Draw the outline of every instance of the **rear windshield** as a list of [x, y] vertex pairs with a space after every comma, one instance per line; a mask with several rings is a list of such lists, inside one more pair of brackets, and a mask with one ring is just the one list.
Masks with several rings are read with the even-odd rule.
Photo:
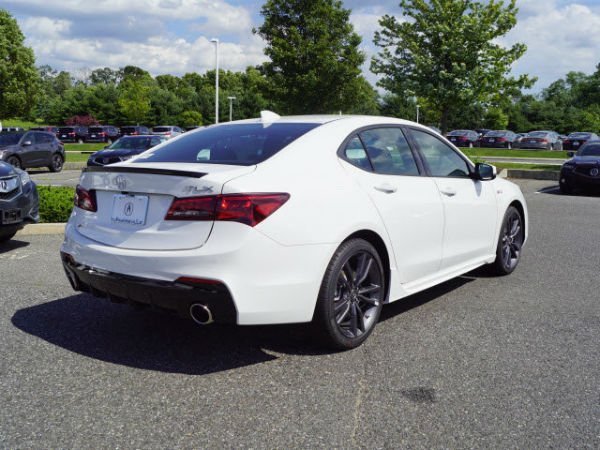
[[549, 133], [548, 132], [538, 131], [536, 132], [531, 132], [527, 134], [527, 137], [547, 137]]
[[591, 137], [591, 133], [579, 132], [574, 132], [576, 133], [572, 133], [567, 137], [570, 139], [588, 139]]
[[589, 144], [584, 146], [579, 150], [578, 155], [581, 156], [596, 156], [600, 157], [600, 144]]
[[108, 149], [147, 149], [151, 147], [151, 141], [154, 139], [156, 142], [156, 139], [152, 137], [124, 137], [119, 139], [109, 146]]
[[484, 136], [489, 137], [499, 137], [506, 136], [508, 132], [504, 131], [490, 131]]
[[171, 127], [155, 127], [151, 130], [153, 130], [153, 132], [167, 132], [171, 131]]
[[99, 133], [104, 131], [105, 130], [101, 127], [91, 127], [87, 130], [91, 133]]
[[467, 130], [455, 130], [448, 133], [448, 136], [465, 136], [469, 134], [469, 131]]
[[314, 123], [290, 123], [270, 124], [266, 125], [260, 123], [256, 124], [246, 124], [224, 125], [206, 128], [199, 131], [183, 135], [175, 140], [166, 143], [155, 150], [146, 153], [135, 162], [176, 162], [239, 165], [255, 165], [267, 159], [298, 138], [319, 125]]
[[63, 133], [67, 133], [75, 131], [73, 127], [61, 127], [60, 129], [59, 127], [59, 132]]
[[9, 134], [4, 134], [0, 135], [0, 146], [14, 145], [18, 143], [21, 138], [23, 137], [24, 133], [11, 133]]
[[136, 127], [122, 127], [121, 130], [121, 132], [134, 132], [136, 131]]

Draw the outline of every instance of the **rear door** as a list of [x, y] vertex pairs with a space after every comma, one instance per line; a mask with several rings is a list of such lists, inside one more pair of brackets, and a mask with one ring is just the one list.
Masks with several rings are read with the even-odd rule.
[[367, 129], [359, 132], [350, 138], [343, 151], [342, 157], [353, 165], [345, 167], [359, 183], [372, 200], [382, 218], [393, 248], [396, 263], [401, 283], [408, 283], [433, 274], [439, 270], [442, 254], [444, 221], [442, 204], [436, 184], [431, 178], [421, 175], [416, 161], [401, 128], [392, 126]]
[[410, 134], [414, 143], [419, 150], [424, 163], [438, 190], [444, 206], [444, 235], [442, 269], [463, 265], [469, 261], [489, 255], [494, 252], [497, 217], [496, 195], [493, 182], [473, 180], [470, 175], [472, 170], [468, 162], [455, 150], [433, 134], [421, 129], [411, 128]]

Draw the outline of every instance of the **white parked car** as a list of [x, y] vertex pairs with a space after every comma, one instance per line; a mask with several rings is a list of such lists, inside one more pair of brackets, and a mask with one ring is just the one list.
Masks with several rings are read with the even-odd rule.
[[428, 128], [409, 121], [380, 117], [346, 116], [313, 116], [281, 117], [271, 113], [260, 119], [231, 122], [183, 134], [123, 163], [84, 169], [61, 251], [64, 267], [74, 289], [121, 302], [144, 303], [178, 311], [203, 324], [218, 321], [243, 325], [313, 322], [328, 345], [344, 349], [359, 346], [375, 328], [382, 306], [487, 264], [498, 274], [509, 274], [515, 269], [527, 236], [527, 206], [519, 187], [495, 176], [494, 166], [473, 163], [444, 138]]

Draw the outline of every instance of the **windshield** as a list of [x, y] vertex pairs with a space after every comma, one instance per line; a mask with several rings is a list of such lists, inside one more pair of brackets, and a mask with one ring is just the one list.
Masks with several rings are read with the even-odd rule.
[[465, 136], [469, 134], [469, 131], [467, 130], [455, 130], [448, 133], [448, 136]]
[[6, 134], [0, 135], [0, 146], [4, 146], [13, 145], [17, 144], [22, 137], [23, 137], [24, 133], [9, 133], [11, 134]]
[[119, 139], [106, 148], [108, 149], [147, 149], [151, 147], [152, 137], [124, 137]]
[[582, 139], [586, 140], [590, 138], [591, 137], [591, 133], [580, 132], [576, 132], [569, 135], [568, 134], [568, 139]]
[[578, 155], [579, 156], [593, 156], [600, 157], [600, 144], [589, 144], [584, 146], [579, 150]]
[[216, 126], [183, 135], [176, 140], [168, 142], [155, 150], [146, 153], [135, 162], [175, 162], [244, 165], [252, 165], [260, 163], [276, 153], [302, 135], [319, 125], [314, 123], [278, 123], [265, 125], [261, 123]]
[[155, 127], [151, 130], [154, 132], [161, 132], [159, 133], [169, 132], [171, 131], [171, 127]]
[[499, 137], [506, 136], [508, 132], [504, 131], [490, 131], [484, 136], [489, 137]]

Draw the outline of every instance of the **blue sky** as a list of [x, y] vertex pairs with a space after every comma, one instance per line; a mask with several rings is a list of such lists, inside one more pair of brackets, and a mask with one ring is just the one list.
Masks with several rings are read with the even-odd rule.
[[[265, 60], [262, 40], [251, 33], [251, 28], [261, 24], [260, 8], [263, 2], [255, 0], [94, 0], [2, 0], [2, 6], [15, 16], [27, 38], [27, 42], [35, 51], [38, 64], [48, 64], [57, 69], [64, 69], [82, 77], [95, 68], [107, 66], [117, 68], [129, 64], [137, 65], [156, 75], [166, 73], [178, 75], [193, 71], [203, 72], [214, 67], [214, 45], [209, 42], [212, 37], [220, 38], [221, 68], [242, 71], [246, 66], [259, 64]], [[518, 0], [519, 24], [500, 42], [506, 45], [524, 41], [529, 51], [513, 67], [513, 74], [529, 73], [540, 78], [533, 91], [537, 91], [571, 71], [593, 72], [600, 61], [600, 0]], [[363, 38], [363, 49], [369, 59], [377, 50], [372, 43], [373, 33], [378, 27], [378, 19], [384, 14], [400, 16], [399, 0], [383, 0], [372, 2], [361, 0], [344, 0], [344, 6], [353, 10], [351, 18], [356, 30]], [[373, 84], [377, 79], [368, 70], [368, 62], [364, 68], [365, 75]]]

